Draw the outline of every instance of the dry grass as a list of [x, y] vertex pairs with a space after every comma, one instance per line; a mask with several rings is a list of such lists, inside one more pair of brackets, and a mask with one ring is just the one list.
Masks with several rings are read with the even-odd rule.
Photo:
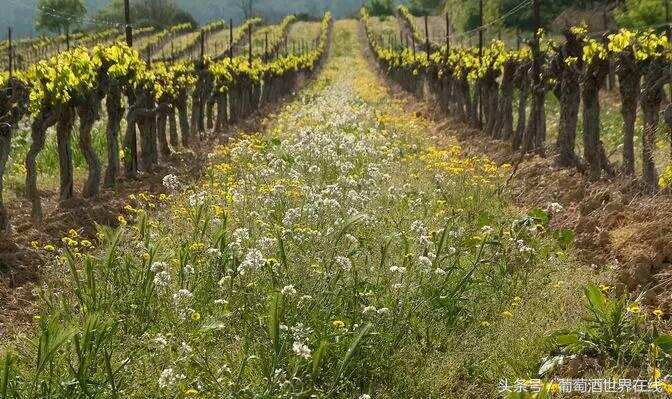
[[288, 37], [288, 42], [298, 42], [302, 41], [309, 42], [315, 40], [319, 36], [320, 30], [320, 22], [298, 21], [291, 26], [289, 30]]

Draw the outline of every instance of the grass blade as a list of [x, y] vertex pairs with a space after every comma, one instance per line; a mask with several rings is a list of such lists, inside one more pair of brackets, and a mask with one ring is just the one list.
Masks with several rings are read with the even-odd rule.
[[339, 381], [346, 367], [349, 362], [353, 357], [361, 342], [363, 338], [368, 332], [372, 328], [373, 324], [372, 323], [368, 323], [360, 330], [355, 338], [351, 344], [342, 361], [336, 378], [335, 383]]

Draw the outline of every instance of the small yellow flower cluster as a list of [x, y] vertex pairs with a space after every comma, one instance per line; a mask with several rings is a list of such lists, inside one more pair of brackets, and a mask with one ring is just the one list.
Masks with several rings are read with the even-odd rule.
[[672, 183], [672, 165], [668, 165], [665, 169], [661, 174], [658, 181], [659, 187], [664, 189], [665, 188], [669, 187]]

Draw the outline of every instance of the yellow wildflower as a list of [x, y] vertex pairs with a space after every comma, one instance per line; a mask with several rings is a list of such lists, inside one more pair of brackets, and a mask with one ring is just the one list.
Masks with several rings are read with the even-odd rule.
[[627, 308], [628, 312], [635, 314], [637, 314], [641, 312], [641, 309], [639, 305], [637, 304], [632, 304]]

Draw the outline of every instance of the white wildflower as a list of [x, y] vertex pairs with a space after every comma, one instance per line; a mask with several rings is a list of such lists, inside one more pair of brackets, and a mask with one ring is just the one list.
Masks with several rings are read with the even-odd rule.
[[546, 209], [548, 212], [556, 214], [562, 212], [564, 209], [564, 207], [560, 204], [556, 202], [554, 202], [548, 204]]
[[208, 248], [206, 252], [208, 254], [216, 257], [221, 256], [221, 250], [218, 248], [211, 247], [213, 248]]
[[263, 237], [258, 240], [258, 246], [264, 251], [268, 251], [274, 247], [277, 241], [276, 239], [268, 237]]
[[249, 239], [250, 235], [249, 234], [249, 230], [246, 228], [239, 228], [235, 230], [234, 231], [232, 235], [233, 240], [237, 242], [241, 242]]
[[338, 256], [335, 258], [335, 262], [345, 271], [347, 271], [351, 270], [352, 266], [352, 262], [346, 257]]
[[160, 388], [163, 389], [173, 388], [177, 384], [179, 380], [185, 378], [184, 375], [175, 373], [175, 371], [171, 368], [167, 368], [162, 371], [158, 383]]
[[151, 266], [150, 265], [150, 270], [154, 273], [158, 273], [158, 272], [166, 270], [168, 268], [168, 264], [165, 262], [153, 262]]
[[481, 228], [481, 231], [483, 235], [489, 235], [493, 233], [494, 231], [494, 229], [490, 226], [486, 225]]
[[394, 273], [404, 274], [406, 272], [406, 268], [404, 267], [397, 266], [393, 266], [389, 268], [390, 271]]
[[192, 352], [193, 350], [186, 342], [182, 342], [179, 349], [178, 350], [179, 355], [184, 358], [189, 356]]
[[173, 174], [170, 174], [163, 177], [162, 182], [163, 186], [170, 190], [175, 191], [179, 190], [181, 186], [181, 184], [178, 178], [178, 177]]
[[420, 256], [418, 259], [420, 266], [426, 269], [430, 269], [432, 266], [432, 260], [429, 258], [425, 256]]
[[364, 307], [362, 311], [365, 314], [371, 313], [375, 313], [377, 310], [375, 306], [370, 305], [365, 307]]
[[152, 341], [158, 349], [163, 349], [168, 345], [168, 341], [164, 335], [159, 333], [156, 336]]
[[265, 261], [262, 252], [257, 249], [252, 249], [247, 252], [244, 259], [241, 263], [238, 268], [238, 272], [243, 275], [248, 271], [256, 271], [264, 265]]
[[195, 207], [203, 205], [205, 201], [206, 192], [205, 191], [201, 191], [201, 192], [191, 195], [188, 200], [189, 204], [191, 207]]
[[292, 225], [300, 218], [301, 214], [301, 210], [297, 208], [293, 208], [286, 211], [282, 221], [283, 225], [288, 227]]
[[308, 346], [301, 342], [297, 341], [295, 341], [292, 347], [293, 351], [296, 355], [305, 359], [310, 359], [311, 355], [311, 351], [308, 347]]
[[171, 275], [166, 271], [160, 271], [160, 272], [156, 274], [153, 280], [154, 284], [158, 287], [160, 288], [164, 288], [170, 285], [171, 281]]
[[296, 294], [297, 292], [293, 285], [288, 285], [284, 287], [283, 287], [281, 291], [281, 294], [287, 296], [292, 296]]
[[189, 305], [190, 302], [193, 297], [193, 295], [189, 290], [185, 289], [181, 289], [174, 294], [173, 293], [173, 298], [175, 306], [179, 308], [182, 308]]

